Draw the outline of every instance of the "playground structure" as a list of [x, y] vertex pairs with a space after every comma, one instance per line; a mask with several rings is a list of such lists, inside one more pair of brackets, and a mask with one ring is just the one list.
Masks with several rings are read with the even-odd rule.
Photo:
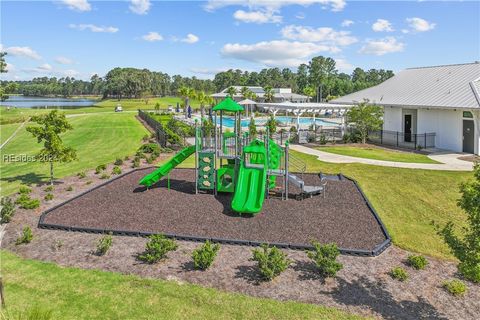
[[[150, 187], [164, 177], [167, 177], [169, 186], [169, 173], [177, 166], [195, 153], [195, 193], [203, 192], [224, 193], [233, 193], [231, 207], [235, 212], [255, 215], [262, 210], [264, 199], [270, 196], [270, 191], [275, 189], [281, 196], [282, 200], [289, 200], [289, 182], [302, 191], [297, 195], [298, 199], [323, 193], [325, 197], [326, 181], [319, 186], [307, 186], [302, 178], [289, 172], [289, 168], [294, 167], [301, 175], [306, 169], [306, 165], [289, 154], [289, 138], [280, 140], [274, 135], [270, 136], [268, 131], [264, 134], [253, 137], [246, 132], [242, 133], [240, 123], [243, 107], [230, 98], [226, 98], [213, 108], [213, 126], [206, 121], [196, 122], [195, 127], [195, 145], [186, 147], [166, 163], [140, 180], [139, 184]], [[234, 124], [233, 132], [224, 132], [222, 122], [225, 113], [234, 114]]]

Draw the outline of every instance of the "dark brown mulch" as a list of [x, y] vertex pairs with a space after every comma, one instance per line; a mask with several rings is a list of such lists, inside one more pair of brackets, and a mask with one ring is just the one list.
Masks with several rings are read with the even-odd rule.
[[[328, 181], [326, 198], [318, 196], [300, 201], [292, 199], [285, 202], [275, 197], [265, 200], [263, 212], [253, 217], [240, 216], [230, 208], [232, 194], [224, 194], [216, 196], [210, 194], [194, 194], [194, 171], [189, 169], [177, 169], [171, 173], [171, 190], [166, 189], [167, 181], [162, 179], [154, 189], [146, 190], [138, 184], [139, 179], [153, 169], [149, 168], [131, 173], [106, 185], [88, 193], [50, 212], [45, 218], [44, 223], [78, 227], [117, 230], [168, 233], [215, 238], [239, 239], [252, 241], [303, 244], [309, 244], [313, 238], [325, 244], [333, 242], [342, 248], [371, 250], [386, 239], [383, 232], [352, 181]], [[304, 175], [304, 180], [309, 184], [319, 184], [319, 175]]]

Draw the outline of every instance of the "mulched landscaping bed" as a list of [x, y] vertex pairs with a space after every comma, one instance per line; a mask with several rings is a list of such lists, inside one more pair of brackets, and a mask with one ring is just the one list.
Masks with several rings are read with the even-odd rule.
[[[261, 242], [307, 245], [314, 239], [324, 243], [335, 243], [341, 248], [366, 250], [371, 251], [387, 239], [378, 222], [359, 191], [352, 181], [346, 180], [328, 182], [326, 198], [316, 196], [300, 201], [293, 200], [283, 201], [276, 197], [265, 200], [263, 211], [255, 217], [241, 216], [231, 210], [232, 194], [220, 194], [216, 196], [206, 193], [194, 194], [194, 171], [190, 169], [176, 169], [171, 174], [171, 190], [167, 190], [167, 182], [164, 178], [153, 188], [146, 190], [138, 184], [139, 179], [154, 169], [148, 168], [135, 171], [87, 193], [54, 209], [44, 216], [42, 223], [80, 228], [147, 232], [172, 234], [224, 239], [237, 239]], [[320, 182], [318, 175], [306, 173], [303, 177], [307, 184], [314, 185]], [[299, 190], [290, 190], [294, 193]]]

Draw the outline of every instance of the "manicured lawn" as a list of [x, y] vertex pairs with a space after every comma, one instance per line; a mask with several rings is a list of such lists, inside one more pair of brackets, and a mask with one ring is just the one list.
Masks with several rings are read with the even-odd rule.
[[314, 156], [291, 151], [293, 155], [307, 163], [307, 170], [311, 172], [341, 173], [357, 180], [385, 224], [396, 245], [405, 249], [422, 253], [436, 257], [453, 259], [447, 247], [436, 234], [431, 224], [432, 220], [444, 224], [451, 219], [458, 225], [464, 225], [467, 216], [456, 206], [456, 202], [459, 197], [459, 184], [474, 176], [473, 173], [394, 168], [359, 164], [333, 164], [320, 161]]
[[417, 163], [440, 163], [436, 161], [429, 158], [425, 155], [415, 153], [411, 152], [407, 152], [387, 149], [374, 146], [325, 146], [316, 148], [321, 151], [342, 155], [363, 158], [379, 160], [398, 162]]
[[228, 293], [189, 284], [179, 284], [169, 281], [146, 279], [109, 272], [60, 267], [54, 264], [22, 259], [15, 255], [6, 251], [1, 251], [2, 271], [3, 280], [5, 285], [6, 313], [15, 316], [22, 312], [40, 310], [44, 313], [51, 312], [51, 319], [220, 319], [361, 319], [334, 309], [320, 306], [290, 302], [282, 302], [269, 299], [255, 298], [239, 294]]
[[0, 144], [1, 144], [9, 138], [15, 131], [20, 125], [19, 123], [13, 123], [15, 124], [10, 124], [0, 125]]
[[[113, 113], [109, 114], [98, 114], [82, 115], [69, 118], [69, 122], [74, 126], [74, 130], [66, 133], [63, 138], [65, 144], [76, 149], [79, 160], [68, 163], [55, 164], [55, 176], [59, 178], [75, 174], [82, 170], [94, 168], [99, 164], [112, 162], [118, 157], [122, 157], [133, 154], [141, 144], [141, 139], [148, 132], [140, 122], [136, 120], [133, 113]], [[2, 196], [15, 192], [21, 183], [34, 183], [42, 181], [47, 181], [49, 172], [48, 164], [33, 162], [4, 162], [2, 157], [0, 168], [2, 175], [0, 184]], [[23, 154], [34, 155], [40, 150], [41, 146], [24, 127], [2, 150], [2, 154], [12, 154], [19, 155]]]
[[[154, 109], [156, 103], [159, 103], [161, 109], [166, 109], [170, 105], [176, 108], [177, 101], [180, 104], [184, 103], [184, 99], [177, 97], [160, 97], [158, 98], [154, 98], [148, 99], [148, 103], [141, 99], [124, 99], [120, 100], [114, 99], [109, 99], [101, 101], [95, 104], [95, 106], [103, 108], [107, 108], [112, 111], [119, 103], [124, 110], [150, 109]], [[199, 103], [195, 100], [190, 99], [190, 105], [194, 108], [199, 107]]]

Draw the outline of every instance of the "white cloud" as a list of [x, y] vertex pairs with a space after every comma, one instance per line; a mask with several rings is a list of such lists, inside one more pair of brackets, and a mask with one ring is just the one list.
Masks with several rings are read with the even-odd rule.
[[393, 32], [394, 30], [392, 25], [388, 20], [384, 19], [377, 19], [377, 20], [372, 26], [372, 30], [376, 32]]
[[15, 65], [11, 64], [7, 62], [6, 64], [6, 68], [7, 72], [15, 72], [16, 70], [16, 69]]
[[60, 56], [59, 56], [55, 58], [55, 62], [61, 64], [67, 65], [75, 63], [74, 62], [74, 61], [66, 57]]
[[220, 53], [225, 57], [233, 58], [258, 63], [269, 66], [276, 66], [297, 67], [299, 64], [304, 63], [313, 55], [322, 52], [336, 53], [340, 50], [336, 47], [317, 44], [309, 42], [295, 42], [284, 40], [275, 40], [273, 41], [265, 41], [252, 44], [240, 44], [236, 43], [232, 44], [225, 44]]
[[358, 41], [355, 37], [351, 36], [349, 31], [335, 31], [334, 29], [327, 27], [323, 27], [315, 29], [307, 26], [302, 26], [290, 25], [282, 28], [281, 33], [284, 38], [291, 40], [296, 40], [308, 42], [321, 42], [327, 44], [342, 46], [347, 46], [354, 43]]
[[352, 20], [345, 19], [347, 20], [343, 20], [341, 24], [342, 27], [348, 27], [354, 24], [354, 21]]
[[36, 60], [40, 60], [41, 56], [35, 51], [29, 47], [25, 46], [25, 47], [14, 46], [5, 48], [4, 49], [2, 45], [0, 45], [0, 51], [6, 51], [8, 55], [15, 56], [25, 57]]
[[37, 68], [40, 70], [47, 71], [51, 71], [53, 69], [51, 65], [47, 63], [45, 63], [41, 65]]
[[349, 72], [353, 70], [354, 68], [354, 66], [344, 59], [343, 59], [337, 58], [339, 59], [334, 59], [336, 63], [336, 68], [340, 71], [345, 72]]
[[301, 20], [305, 19], [306, 16], [304, 12], [300, 12], [296, 14], [295, 17], [296, 18]]
[[191, 44], [195, 43], [199, 41], [199, 37], [193, 34], [189, 33], [185, 38], [182, 38], [180, 39], [174, 36], [173, 35], [172, 40], [176, 42], [178, 41], [187, 43]]
[[208, 11], [213, 11], [219, 8], [236, 5], [241, 6], [247, 7], [251, 9], [259, 9], [259, 8], [271, 10], [280, 10], [282, 7], [292, 5], [300, 5], [306, 7], [314, 4], [318, 4], [322, 5], [322, 8], [330, 9], [332, 11], [342, 11], [346, 5], [346, 0], [275, 0], [231, 0], [227, 1], [223, 0], [211, 0], [203, 7]]
[[409, 25], [414, 31], [419, 32], [424, 32], [429, 31], [435, 28], [436, 24], [434, 23], [429, 22], [421, 18], [415, 17], [411, 18], [407, 18], [406, 20]]
[[69, 9], [83, 12], [92, 10], [91, 9], [91, 6], [89, 2], [86, 0], [62, 0], [61, 2], [66, 5]]
[[152, 42], [159, 41], [163, 40], [163, 36], [161, 35], [157, 32], [150, 32], [147, 34], [142, 36], [142, 39], [146, 41]]
[[65, 70], [60, 70], [56, 72], [60, 75], [71, 77], [76, 77], [80, 75], [80, 72], [76, 70], [72, 69], [69, 69]]
[[359, 52], [364, 54], [368, 54], [380, 56], [389, 53], [398, 52], [403, 51], [404, 47], [404, 43], [398, 42], [396, 38], [392, 37], [386, 37], [386, 38], [375, 40], [367, 40], [365, 45], [361, 48]]
[[80, 31], [89, 30], [92, 32], [99, 33], [101, 32], [106, 33], [115, 33], [119, 31], [119, 29], [115, 27], [109, 26], [99, 26], [92, 24], [70, 24], [69, 26], [70, 28], [80, 30]]
[[274, 11], [260, 11], [262, 10], [255, 11], [251, 11], [247, 12], [243, 10], [237, 10], [233, 15], [236, 20], [246, 23], [255, 23], [259, 24], [270, 23], [281, 23], [282, 19], [282, 16], [276, 15]]
[[141, 15], [147, 14], [151, 6], [151, 4], [150, 0], [131, 0], [131, 4], [129, 7], [130, 10], [134, 13]]

